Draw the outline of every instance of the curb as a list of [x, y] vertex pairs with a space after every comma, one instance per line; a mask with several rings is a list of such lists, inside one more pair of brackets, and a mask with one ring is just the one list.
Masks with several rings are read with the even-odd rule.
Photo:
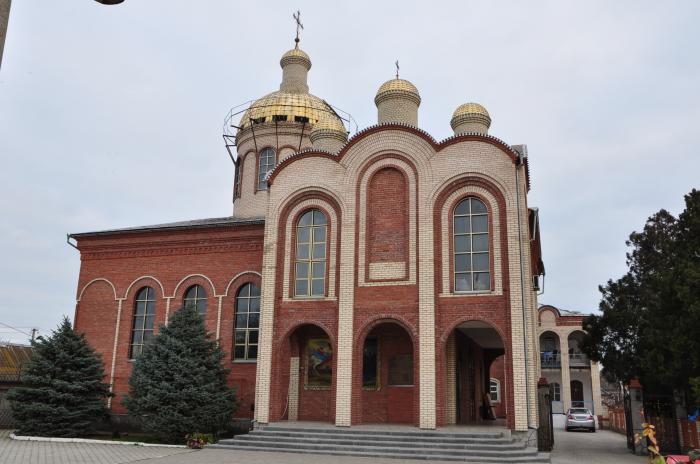
[[47, 437], [29, 436], [18, 436], [13, 433], [9, 435], [9, 439], [20, 441], [54, 442], [61, 443], [79, 443], [98, 444], [121, 445], [132, 446], [153, 447], [176, 448], [187, 448], [186, 445], [158, 444], [139, 442], [131, 442], [93, 439], [73, 438]]

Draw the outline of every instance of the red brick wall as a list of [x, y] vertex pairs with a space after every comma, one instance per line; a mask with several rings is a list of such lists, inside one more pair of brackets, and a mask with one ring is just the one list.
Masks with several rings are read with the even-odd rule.
[[386, 168], [380, 170], [373, 175], [369, 183], [368, 190], [367, 250], [368, 256], [367, 262], [406, 262], [408, 255], [408, 194], [406, 178], [402, 172], [394, 168]]
[[[165, 322], [166, 300], [163, 296], [173, 296], [170, 306], [171, 314], [181, 306], [183, 293], [191, 284], [200, 284], [206, 289], [208, 300], [205, 322], [208, 331], [215, 334], [217, 322], [218, 295], [229, 294], [222, 300], [221, 327], [222, 347], [226, 353], [225, 366], [231, 369], [228, 384], [239, 387], [239, 397], [242, 403], [237, 415], [241, 417], [251, 417], [254, 398], [255, 364], [233, 363], [231, 357], [233, 314], [233, 300], [239, 287], [250, 280], [259, 280], [262, 258], [262, 226], [242, 226], [236, 227], [150, 232], [80, 238], [78, 244], [81, 254], [81, 268], [78, 287], [78, 293], [93, 279], [101, 278], [109, 280], [115, 286], [117, 298], [124, 298], [119, 327], [114, 383], [115, 397], [112, 401], [112, 410], [117, 413], [126, 413], [120, 401], [128, 391], [128, 381], [132, 366], [129, 355], [135, 295], [143, 285], [151, 286], [156, 292], [156, 325]], [[109, 377], [117, 308], [112, 290], [107, 284], [98, 282], [88, 285], [76, 307], [75, 325], [77, 330], [85, 333], [90, 343], [103, 356], [107, 382]], [[250, 274], [244, 274], [232, 282], [233, 277], [246, 272]], [[201, 275], [182, 279], [193, 274]]]
[[101, 280], [93, 283], [86, 288], [82, 295], [80, 303], [76, 307], [74, 327], [86, 335], [87, 339], [90, 344], [102, 358], [106, 377], [108, 382], [111, 367], [115, 328], [117, 318], [118, 306], [114, 298], [114, 292], [111, 285]]

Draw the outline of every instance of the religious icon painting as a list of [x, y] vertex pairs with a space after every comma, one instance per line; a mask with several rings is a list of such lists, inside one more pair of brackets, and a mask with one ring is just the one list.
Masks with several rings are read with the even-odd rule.
[[314, 388], [330, 388], [332, 380], [332, 347], [328, 339], [309, 339], [307, 343], [306, 352], [306, 386]]

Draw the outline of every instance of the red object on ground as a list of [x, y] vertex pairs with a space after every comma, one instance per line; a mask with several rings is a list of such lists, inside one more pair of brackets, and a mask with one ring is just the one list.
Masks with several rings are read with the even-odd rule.
[[689, 463], [690, 461], [689, 456], [681, 455], [670, 455], [666, 457], [666, 464], [683, 463]]

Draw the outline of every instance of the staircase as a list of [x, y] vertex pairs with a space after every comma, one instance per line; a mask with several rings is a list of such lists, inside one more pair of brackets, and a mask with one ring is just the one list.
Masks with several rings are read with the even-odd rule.
[[239, 450], [353, 456], [361, 457], [458, 461], [465, 463], [550, 463], [549, 454], [538, 453], [536, 448], [526, 447], [525, 442], [515, 438], [507, 431], [454, 432], [450, 431], [421, 431], [413, 429], [388, 429], [317, 427], [306, 427], [272, 425], [258, 428], [245, 435], [239, 435], [232, 439], [226, 439], [207, 447]]

